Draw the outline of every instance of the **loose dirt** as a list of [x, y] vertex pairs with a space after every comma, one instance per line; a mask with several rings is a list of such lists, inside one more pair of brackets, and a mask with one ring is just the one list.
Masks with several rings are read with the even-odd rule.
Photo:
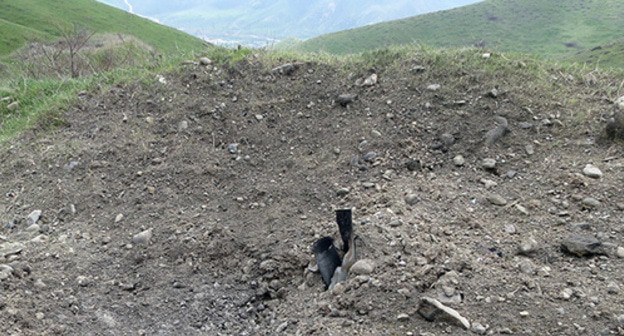
[[[43, 125], [2, 146], [0, 153], [0, 262], [7, 271], [0, 283], [0, 328], [8, 335], [463, 335], [475, 334], [552, 335], [624, 335], [623, 259], [616, 255], [623, 244], [623, 145], [600, 140], [605, 118], [614, 108], [596, 87], [558, 72], [547, 73], [549, 86], [542, 91], [528, 70], [488, 70], [488, 62], [513, 63], [493, 56], [470, 66], [441, 67], [435, 60], [408, 58], [374, 69], [309, 62], [297, 63], [291, 75], [270, 72], [274, 65], [253, 57], [234, 65], [186, 66], [149, 84], [134, 83], [80, 96], [79, 102], [67, 111], [64, 126], [51, 130]], [[309, 248], [320, 236], [338, 236], [334, 210], [353, 207], [355, 232], [361, 237], [360, 257], [374, 261], [374, 271], [367, 275], [350, 275], [344, 286], [333, 292], [324, 291], [320, 275], [309, 271], [313, 257]], [[470, 321], [472, 331], [453, 321], [427, 321], [417, 313], [422, 296], [438, 299]], [[598, 239], [597, 254], [578, 256], [563, 251], [560, 244], [574, 235]], [[507, 119], [509, 132], [487, 147], [484, 137], [497, 126], [496, 115]], [[600, 179], [582, 175], [587, 163], [602, 170]], [[358, 94], [346, 107], [334, 102], [339, 94]], [[367, 87], [354, 84], [375, 72], [379, 82]], [[34, 225], [26, 219], [35, 210], [43, 211]], [[484, 159], [495, 159], [495, 167], [487, 170], [482, 164]], [[150, 228], [152, 237], [132, 238]]]

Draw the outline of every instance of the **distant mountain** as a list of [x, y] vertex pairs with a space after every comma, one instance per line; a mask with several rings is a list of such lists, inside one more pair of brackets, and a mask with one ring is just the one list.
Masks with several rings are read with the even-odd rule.
[[66, 27], [73, 24], [96, 33], [121, 33], [134, 36], [158, 50], [166, 52], [171, 52], [181, 50], [186, 51], [198, 49], [204, 47], [204, 42], [197, 38], [180, 31], [136, 16], [93, 0], [74, 0], [52, 1], [30, 0], [0, 0], [0, 56], [6, 55], [21, 47], [27, 42], [35, 39], [42, 40], [52, 40], [60, 37], [60, 27]]
[[290, 37], [305, 39], [323, 34], [405, 17], [462, 6], [480, 1], [481, 0], [399, 0], [383, 2], [376, 0], [253, 0], [191, 0], [169, 1], [131, 0], [99, 0], [106, 3], [158, 21], [168, 25], [216, 42], [262, 46]]
[[590, 49], [603, 44], [612, 42], [624, 36], [624, 0], [562, 0], [558, 1], [544, 0], [487, 0], [479, 3], [463, 7], [364, 27], [325, 35], [305, 41], [296, 47], [303, 51], [323, 51], [333, 53], [354, 53], [394, 45], [418, 43], [441, 47], [480, 46], [499, 50], [524, 52], [556, 57], [570, 55], [585, 49]]

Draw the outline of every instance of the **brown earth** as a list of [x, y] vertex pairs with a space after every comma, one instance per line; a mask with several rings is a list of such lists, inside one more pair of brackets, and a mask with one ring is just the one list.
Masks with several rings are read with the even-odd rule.
[[[42, 126], [5, 145], [0, 150], [1, 203], [0, 263], [11, 267], [0, 285], [0, 328], [10, 335], [462, 335], [466, 334], [561, 335], [624, 335], [623, 259], [616, 257], [616, 247], [624, 245], [622, 145], [600, 141], [605, 117], [613, 108], [597, 86], [555, 70], [536, 71], [496, 56], [486, 60], [469, 51], [452, 64], [412, 56], [372, 69], [354, 64], [298, 63], [292, 75], [271, 74], [272, 65], [253, 57], [232, 66], [184, 66], [177, 75], [164, 75], [166, 83], [131, 84], [84, 96], [67, 112], [64, 127], [52, 129]], [[377, 266], [370, 275], [350, 275], [346, 285], [333, 293], [324, 291], [320, 275], [308, 271], [311, 244], [322, 235], [336, 235], [335, 208], [354, 208], [355, 231], [362, 239], [360, 258], [371, 258]], [[426, 321], [416, 312], [422, 296], [440, 299], [474, 324], [468, 332], [452, 321]], [[602, 243], [597, 254], [579, 257], [561, 251], [561, 242], [573, 234], [598, 238]], [[506, 117], [511, 131], [489, 147], [483, 143], [487, 132], [495, 127], [495, 115]], [[336, 96], [345, 92], [359, 95], [347, 108], [335, 103]], [[582, 175], [589, 162], [599, 167], [604, 175], [596, 180]], [[375, 71], [380, 77], [375, 85], [363, 87], [353, 84]], [[29, 227], [26, 217], [35, 209], [43, 212], [36, 226]], [[148, 229], [153, 235], [147, 244], [132, 239], [135, 235]], [[496, 159], [496, 169], [486, 170], [481, 166], [484, 158]], [[500, 206], [487, 201], [496, 193], [508, 203]], [[453, 163], [457, 154], [466, 158], [462, 167]], [[238, 143], [236, 154], [229, 153], [228, 144]], [[430, 84], [441, 84], [439, 90], [427, 90]], [[600, 203], [582, 201], [590, 196]]]

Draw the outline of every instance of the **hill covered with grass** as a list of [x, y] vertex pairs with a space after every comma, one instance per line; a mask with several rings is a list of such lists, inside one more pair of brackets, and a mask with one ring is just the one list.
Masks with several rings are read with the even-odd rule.
[[573, 54], [581, 50], [590, 49], [598, 45], [616, 40], [624, 34], [624, 25], [621, 20], [624, 15], [624, 2], [617, 0], [587, 1], [583, 0], [546, 1], [542, 0], [487, 0], [480, 3], [450, 10], [427, 14], [408, 18], [325, 35], [301, 43], [296, 48], [303, 51], [324, 52], [343, 54], [359, 52], [394, 45], [418, 43], [441, 47], [453, 47], [476, 46], [508, 51], [524, 52], [556, 57]]
[[18, 1], [0, 0], [0, 57], [8, 55], [32, 40], [54, 40], [59, 38], [63, 30], [73, 26], [97, 33], [120, 33], [134, 36], [157, 50], [164, 52], [185, 51], [202, 48], [204, 41], [182, 32], [109, 6], [93, 0], [75, 0], [53, 1], [22, 0]]

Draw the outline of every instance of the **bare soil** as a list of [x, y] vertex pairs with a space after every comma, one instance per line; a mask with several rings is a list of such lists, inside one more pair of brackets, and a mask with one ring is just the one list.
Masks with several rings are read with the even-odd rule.
[[[624, 335], [623, 259], [616, 257], [617, 246], [624, 245], [623, 145], [600, 140], [605, 116], [613, 107], [596, 87], [553, 71], [548, 90], [538, 90], [530, 71], [500, 72], [470, 67], [441, 68], [434, 62], [403, 58], [391, 66], [370, 69], [309, 62], [298, 63], [292, 75], [271, 74], [272, 65], [252, 57], [238, 64], [204, 67], [190, 64], [152, 84], [135, 83], [81, 96], [79, 103], [67, 110], [64, 127], [51, 130], [43, 125], [2, 146], [0, 153], [0, 263], [11, 268], [0, 284], [0, 328], [7, 335], [463, 335], [475, 334], [552, 335]], [[372, 259], [376, 267], [370, 275], [351, 275], [340, 291], [324, 292], [320, 275], [307, 270], [313, 258], [309, 248], [322, 235], [337, 235], [334, 209], [353, 207], [355, 231], [362, 239], [360, 258]], [[451, 321], [426, 321], [417, 312], [421, 296], [437, 298], [472, 322], [472, 332]], [[561, 242], [573, 234], [598, 238], [602, 253], [580, 257], [562, 252]], [[511, 131], [489, 147], [484, 144], [485, 134], [496, 126], [495, 115], [506, 117]], [[582, 170], [590, 162], [602, 170], [602, 178], [584, 177]], [[380, 78], [375, 85], [363, 87], [353, 84], [374, 71]], [[346, 107], [334, 102], [338, 94], [353, 93], [359, 96]], [[28, 224], [27, 217], [35, 209], [43, 212], [35, 227]], [[147, 243], [132, 239], [138, 233], [152, 229]], [[484, 158], [496, 159], [496, 168], [488, 170], [481, 166]], [[507, 202], [497, 206], [488, 201], [495, 193]], [[593, 197], [600, 204], [584, 205], [585, 197]], [[453, 162], [461, 154], [466, 162], [460, 167]], [[426, 89], [430, 84], [441, 84], [436, 91]], [[420, 64], [425, 71], [409, 71]]]

